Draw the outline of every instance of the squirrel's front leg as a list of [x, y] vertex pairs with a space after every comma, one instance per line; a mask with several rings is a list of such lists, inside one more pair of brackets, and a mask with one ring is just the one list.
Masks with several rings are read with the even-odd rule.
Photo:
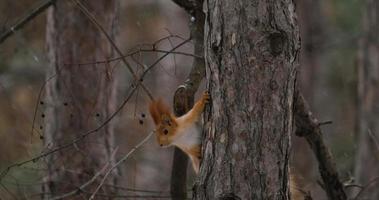
[[198, 100], [190, 111], [186, 114], [189, 120], [190, 118], [192, 122], [193, 120], [194, 122], [199, 120], [206, 104], [209, 102], [210, 98], [209, 92], [205, 91], [202, 96], [200, 100]]

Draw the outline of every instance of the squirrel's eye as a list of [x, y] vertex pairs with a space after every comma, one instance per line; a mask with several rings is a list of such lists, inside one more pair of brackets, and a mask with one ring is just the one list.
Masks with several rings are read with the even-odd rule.
[[165, 120], [165, 123], [170, 126], [171, 126], [171, 122], [169, 120]]
[[163, 132], [166, 136], [168, 134], [168, 130], [166, 129], [164, 129]]

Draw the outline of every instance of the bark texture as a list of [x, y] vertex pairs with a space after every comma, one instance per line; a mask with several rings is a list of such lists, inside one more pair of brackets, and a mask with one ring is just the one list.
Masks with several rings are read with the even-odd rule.
[[366, 15], [364, 19], [364, 36], [361, 42], [358, 70], [358, 116], [359, 147], [357, 155], [357, 162], [355, 173], [357, 182], [365, 187], [358, 199], [379, 199], [379, 182], [373, 180], [379, 177], [379, 108], [378, 104], [379, 98], [379, 41], [378, 37], [379, 33], [379, 2], [375, 0], [366, 0]]
[[[113, 51], [107, 40], [79, 9], [75, 4], [64, 1], [57, 1], [55, 5], [49, 9], [47, 18], [47, 43], [49, 66], [47, 77], [56, 76], [48, 82], [46, 92], [46, 101], [48, 105], [43, 116], [45, 120], [44, 139], [46, 148], [53, 148], [71, 141], [84, 133], [97, 127], [115, 111], [116, 101], [116, 90], [117, 78], [112, 73], [113, 67], [109, 64], [83, 65], [70, 63], [92, 62], [96, 60], [103, 60], [113, 56]], [[44, 198], [49, 199], [53, 196], [61, 195], [75, 190], [90, 179], [105, 166], [110, 159], [111, 152], [114, 147], [113, 128], [113, 120], [99, 131], [77, 143], [71, 148], [46, 157], [48, 167], [45, 178], [46, 183], [43, 187]], [[99, 20], [100, 24], [113, 36], [115, 29], [116, 10], [117, 6], [115, 1], [100, 0], [96, 1], [87, 1], [85, 5]], [[100, 181], [95, 181], [82, 191], [78, 191], [76, 195], [70, 199], [89, 197], [94, 188], [98, 185]], [[104, 186], [100, 192], [111, 195], [114, 190]], [[108, 183], [115, 184], [116, 176], [108, 177]]]
[[289, 187], [288, 164], [289, 160], [290, 136], [293, 129], [293, 104], [296, 69], [298, 64], [299, 38], [297, 24], [292, 1], [286, 0], [271, 1], [265, 0], [226, 0], [222, 1], [207, 0], [205, 10], [206, 15], [205, 36], [205, 58], [207, 73], [208, 86], [211, 93], [212, 103], [208, 120], [205, 126], [206, 134], [203, 144], [203, 160], [200, 170], [200, 174], [194, 189], [194, 199], [289, 199]]

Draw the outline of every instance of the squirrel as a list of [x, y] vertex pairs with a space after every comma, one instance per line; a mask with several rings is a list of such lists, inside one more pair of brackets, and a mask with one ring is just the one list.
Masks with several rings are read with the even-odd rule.
[[[201, 155], [201, 127], [200, 118], [206, 104], [209, 103], [210, 97], [209, 93], [206, 91], [198, 101], [194, 105], [192, 109], [184, 115], [180, 117], [175, 117], [170, 111], [167, 105], [162, 102], [162, 100], [152, 101], [149, 107], [150, 113], [156, 126], [156, 131], [157, 140], [160, 146], [165, 147], [173, 145], [179, 148], [187, 154], [191, 159], [193, 168], [196, 174], [198, 174], [200, 165]], [[302, 198], [301, 190], [297, 187], [294, 175], [290, 171], [290, 191], [292, 198], [296, 200]]]
[[196, 102], [191, 110], [184, 115], [180, 117], [175, 117], [170, 111], [167, 105], [163, 104], [162, 100], [154, 101], [150, 104], [149, 109], [151, 115], [156, 126], [156, 134], [158, 143], [163, 147], [169, 146], [173, 145], [179, 148], [189, 156], [191, 160], [194, 171], [198, 174], [199, 170], [200, 163], [201, 157], [201, 119], [201, 115], [203, 111], [206, 104], [209, 103], [210, 97], [209, 92], [204, 92], [200, 100]]

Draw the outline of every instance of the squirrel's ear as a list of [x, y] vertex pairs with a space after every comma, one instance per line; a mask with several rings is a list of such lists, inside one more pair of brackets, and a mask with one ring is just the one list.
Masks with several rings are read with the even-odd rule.
[[153, 120], [156, 125], [159, 123], [160, 117], [159, 110], [158, 112], [157, 105], [157, 101], [152, 101], [150, 104], [149, 109], [151, 117], [152, 115]]
[[158, 125], [160, 121], [161, 121], [163, 116], [170, 116], [170, 112], [168, 107], [165, 105], [161, 99], [159, 99], [159, 100], [151, 102], [149, 108], [150, 113], [153, 119], [155, 124]]

